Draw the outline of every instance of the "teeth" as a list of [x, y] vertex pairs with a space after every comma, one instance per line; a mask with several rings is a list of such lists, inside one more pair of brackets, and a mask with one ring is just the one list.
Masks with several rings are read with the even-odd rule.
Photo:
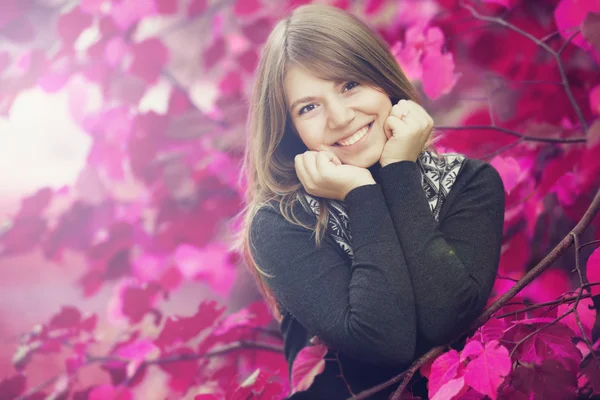
[[336, 142], [342, 146], [348, 146], [352, 144], [353, 144], [359, 140], [366, 134], [368, 130], [370, 125], [368, 125], [363, 128], [350, 137], [350, 138]]

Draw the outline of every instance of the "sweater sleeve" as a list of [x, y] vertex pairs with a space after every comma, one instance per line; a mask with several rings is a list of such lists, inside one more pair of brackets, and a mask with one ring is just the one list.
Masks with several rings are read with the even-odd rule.
[[379, 365], [409, 364], [414, 359], [416, 343], [416, 320], [412, 287], [406, 266], [402, 252], [380, 185], [366, 185], [353, 189], [344, 200], [352, 223], [354, 257], [351, 261], [343, 255], [329, 235], [325, 235], [320, 246], [316, 246], [313, 231], [290, 223], [277, 211], [267, 208], [261, 209], [253, 219], [250, 229], [250, 243], [252, 255], [260, 268], [273, 277], [264, 277], [267, 284], [281, 303], [311, 334], [316, 335], [330, 348], [339, 350], [358, 360]]
[[416, 305], [418, 332], [434, 344], [443, 344], [454, 337], [476, 318], [487, 302], [497, 273], [502, 243], [505, 199], [503, 182], [497, 171], [489, 164], [478, 161], [474, 172], [468, 175], [467, 182], [455, 183], [456, 196], [450, 209], [439, 225], [430, 211], [427, 199], [421, 185], [421, 175], [415, 162], [403, 161], [390, 164], [380, 170], [381, 185], [401, 244], [412, 280]]

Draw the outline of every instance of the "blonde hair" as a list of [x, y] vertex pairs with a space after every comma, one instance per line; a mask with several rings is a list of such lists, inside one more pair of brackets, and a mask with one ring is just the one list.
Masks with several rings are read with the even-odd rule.
[[[284, 80], [286, 72], [291, 66], [302, 66], [321, 79], [337, 81], [355, 81], [381, 89], [389, 96], [393, 105], [403, 98], [418, 101], [417, 94], [397, 63], [387, 44], [366, 25], [353, 15], [331, 6], [314, 4], [298, 7], [286, 18], [278, 22], [268, 37], [257, 68], [247, 126], [249, 134], [246, 145], [242, 173], [246, 180], [246, 205], [239, 215], [243, 219], [234, 247], [241, 253], [257, 284], [277, 320], [281, 320], [276, 298], [262, 276], [272, 276], [260, 269], [252, 256], [250, 248], [250, 225], [258, 210], [273, 201], [279, 203], [279, 210], [287, 221], [314, 231], [316, 243], [319, 246], [327, 225], [327, 199], [319, 199], [320, 211], [315, 227], [305, 226], [293, 213], [297, 193], [303, 189], [294, 169], [294, 156], [308, 150], [296, 134], [288, 113], [284, 90]], [[431, 138], [424, 148], [434, 150]]]

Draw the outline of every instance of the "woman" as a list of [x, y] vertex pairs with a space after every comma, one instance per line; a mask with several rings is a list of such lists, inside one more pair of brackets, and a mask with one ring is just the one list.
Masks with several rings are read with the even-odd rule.
[[[286, 359], [290, 369], [298, 352], [318, 339], [329, 348], [325, 371], [316, 377], [309, 390], [293, 394], [292, 399], [343, 399], [396, 376], [431, 347], [454, 339], [482, 310], [491, 291], [499, 262], [504, 210], [504, 186], [497, 172], [488, 164], [456, 154], [438, 156], [431, 146], [432, 119], [416, 100], [416, 94], [384, 42], [354, 16], [326, 5], [309, 5], [298, 8], [275, 26], [267, 41], [259, 63], [249, 119], [249, 137], [244, 168], [248, 189], [242, 236], [244, 254], [260, 288], [281, 325]], [[377, 393], [373, 398], [386, 399], [397, 385]]]

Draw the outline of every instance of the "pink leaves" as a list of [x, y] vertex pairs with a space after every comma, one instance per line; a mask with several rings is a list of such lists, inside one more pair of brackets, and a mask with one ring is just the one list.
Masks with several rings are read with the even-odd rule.
[[504, 379], [511, 372], [511, 361], [507, 349], [496, 340], [492, 340], [483, 346], [479, 341], [469, 340], [460, 354], [454, 349], [440, 356], [432, 363], [428, 386], [429, 393], [432, 399], [441, 400], [457, 399], [471, 388], [482, 394], [486, 395], [495, 400], [497, 391]]
[[322, 373], [325, 368], [325, 362], [324, 358], [328, 351], [327, 347], [321, 344], [304, 347], [297, 355], [292, 367], [291, 384], [293, 393], [307, 390], [312, 384], [316, 376]]
[[426, 95], [433, 100], [451, 92], [461, 74], [454, 73], [454, 63], [452, 54], [441, 52], [445, 40], [443, 32], [438, 27], [425, 27], [417, 25], [411, 27], [406, 31], [404, 43], [398, 42], [393, 46], [392, 51], [396, 57], [401, 67], [409, 79], [421, 81]]
[[186, 342], [195, 337], [203, 331], [211, 327], [221, 316], [225, 310], [224, 307], [218, 306], [216, 302], [212, 301], [203, 301], [199, 306], [198, 311], [192, 317], [178, 317], [176, 316], [167, 318], [161, 332], [155, 341], [155, 344], [162, 349], [168, 348], [171, 346]]

